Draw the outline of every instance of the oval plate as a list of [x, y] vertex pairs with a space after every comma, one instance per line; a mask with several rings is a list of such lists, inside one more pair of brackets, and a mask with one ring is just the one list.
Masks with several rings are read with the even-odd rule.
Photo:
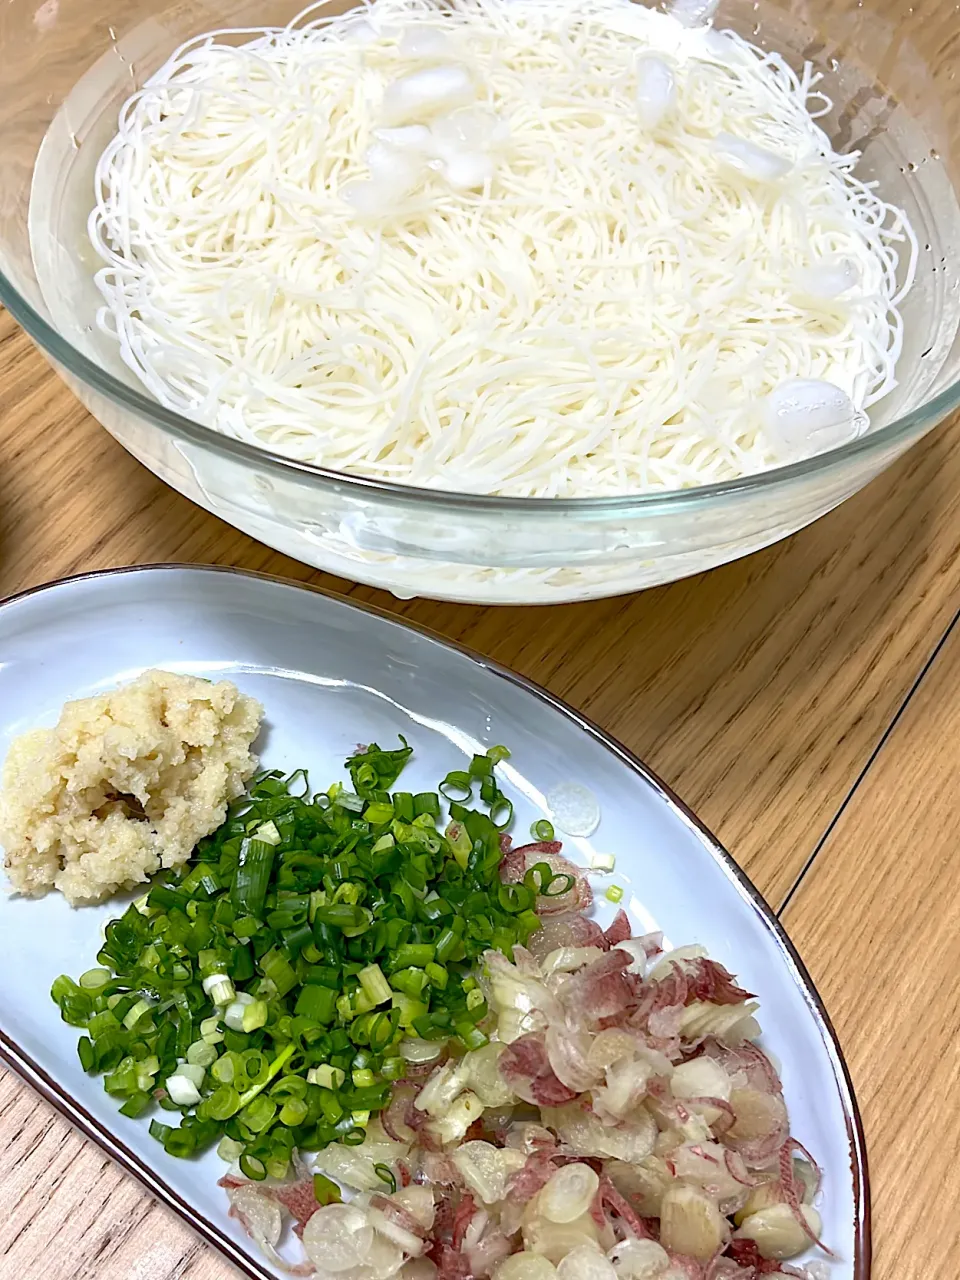
[[[560, 782], [576, 781], [590, 788], [601, 804], [601, 824], [589, 839], [565, 839], [566, 851], [583, 863], [595, 852], [616, 854], [616, 879], [636, 929], [662, 929], [671, 945], [700, 942], [759, 997], [765, 1045], [779, 1060], [794, 1135], [816, 1156], [824, 1171], [823, 1236], [839, 1257], [830, 1267], [831, 1280], [867, 1280], [870, 1268], [869, 1206], [862, 1129], [842, 1055], [812, 982], [774, 915], [716, 840], [653, 774], [598, 728], [530, 682], [389, 616], [311, 590], [228, 569], [153, 566], [92, 574], [28, 592], [0, 606], [0, 758], [14, 736], [32, 727], [54, 723], [64, 701], [106, 690], [152, 666], [234, 681], [266, 705], [266, 727], [259, 744], [264, 765], [287, 770], [307, 766], [315, 787], [343, 777], [343, 761], [359, 742], [391, 743], [402, 732], [416, 751], [404, 775], [405, 790], [433, 790], [441, 777], [493, 743], [506, 743], [513, 755], [502, 768], [504, 789], [515, 800], [517, 833], [545, 814], [544, 794]], [[227, 1211], [226, 1197], [215, 1184], [224, 1167], [213, 1152], [191, 1162], [169, 1158], [140, 1121], [123, 1118], [97, 1078], [84, 1075], [75, 1052], [78, 1031], [61, 1023], [48, 991], [58, 973], [78, 974], [93, 963], [103, 922], [117, 913], [116, 903], [73, 911], [56, 893], [38, 901], [0, 896], [0, 932], [8, 958], [0, 1016], [0, 1057], [252, 1280], [277, 1278]]]

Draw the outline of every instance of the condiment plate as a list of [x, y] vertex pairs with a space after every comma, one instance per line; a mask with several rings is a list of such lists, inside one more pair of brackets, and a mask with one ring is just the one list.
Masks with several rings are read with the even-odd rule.
[[[291, 584], [225, 569], [154, 565], [87, 575], [31, 591], [0, 605], [0, 756], [24, 729], [54, 722], [64, 700], [105, 690], [153, 666], [234, 681], [265, 704], [267, 726], [259, 744], [264, 764], [286, 770], [305, 766], [318, 787], [344, 775], [343, 760], [359, 742], [393, 743], [401, 732], [416, 750], [405, 777], [411, 790], [433, 789], [450, 768], [496, 742], [511, 748], [501, 784], [514, 801], [518, 833], [545, 814], [544, 795], [559, 782], [576, 781], [589, 787], [601, 805], [601, 823], [590, 839], [567, 839], [564, 848], [578, 862], [602, 852], [616, 855], [616, 870], [605, 882], [624, 885], [624, 903], [639, 931], [662, 929], [670, 943], [700, 942], [760, 998], [765, 1047], [779, 1061], [794, 1134], [816, 1156], [824, 1172], [824, 1237], [839, 1256], [830, 1268], [833, 1280], [867, 1280], [870, 1269], [869, 1208], [863, 1135], [842, 1055], [812, 982], [771, 910], [715, 839], [662, 783], [622, 747], [563, 703], [520, 677], [386, 615]], [[226, 1196], [215, 1184], [224, 1167], [213, 1152], [189, 1162], [168, 1157], [141, 1121], [123, 1118], [97, 1078], [85, 1076], [76, 1053], [77, 1030], [62, 1023], [48, 991], [58, 973], [77, 974], [94, 963], [102, 924], [117, 912], [116, 902], [75, 911], [56, 894], [38, 901], [0, 897], [0, 934], [7, 963], [0, 1015], [0, 1056], [106, 1152], [254, 1280], [277, 1280], [228, 1211]], [[600, 916], [614, 913], [599, 892]]]

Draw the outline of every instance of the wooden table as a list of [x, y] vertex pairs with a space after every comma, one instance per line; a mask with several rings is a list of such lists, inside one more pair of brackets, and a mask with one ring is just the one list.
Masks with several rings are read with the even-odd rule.
[[[163, 561], [226, 563], [317, 583], [417, 620], [531, 676], [587, 713], [649, 762], [709, 824], [778, 909], [818, 983], [848, 1056], [864, 1114], [872, 1166], [877, 1280], [945, 1280], [955, 1274], [960, 1136], [960, 858], [955, 856], [960, 800], [951, 772], [960, 760], [960, 429], [944, 427], [843, 508], [785, 543], [704, 576], [637, 596], [552, 609], [500, 610], [396, 599], [313, 572], [255, 543], [166, 488], [131, 458], [84, 412], [5, 315], [0, 319], [0, 596], [52, 578], [106, 566]], [[0, 1075], [0, 1278], [11, 1280], [224, 1280], [234, 1272], [16, 1080]]]

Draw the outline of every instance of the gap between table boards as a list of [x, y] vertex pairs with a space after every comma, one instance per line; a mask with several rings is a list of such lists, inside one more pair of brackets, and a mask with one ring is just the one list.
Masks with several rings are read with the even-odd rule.
[[782, 919], [794, 898], [857, 792], [864, 782], [903, 716], [907, 708], [925, 680], [960, 621], [959, 608], [935, 645], [926, 661], [883, 731], [865, 763], [851, 785], [779, 906], [774, 909], [778, 919]]

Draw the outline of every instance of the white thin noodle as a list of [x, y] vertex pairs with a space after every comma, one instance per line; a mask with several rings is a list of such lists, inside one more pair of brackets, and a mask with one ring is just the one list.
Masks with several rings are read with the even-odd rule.
[[[449, 9], [425, 0], [383, 0], [333, 20], [309, 10], [286, 29], [205, 35], [182, 47], [122, 110], [118, 134], [99, 161], [90, 234], [102, 259], [100, 323], [119, 340], [123, 358], [161, 403], [229, 434], [331, 468], [430, 487], [527, 496], [585, 496], [691, 486], [762, 469], [777, 460], [761, 427], [758, 401], [787, 376], [828, 379], [846, 390], [859, 411], [892, 389], [902, 335], [897, 303], [912, 280], [917, 245], [904, 214], [853, 175], [857, 156], [836, 154], [814, 118], [831, 109], [809, 64], [797, 75], [779, 55], [621, 0], [455, 0]], [[510, 127], [483, 191], [455, 193], [434, 173], [385, 220], [365, 220], [339, 194], [347, 182], [368, 177], [364, 160], [385, 86], [414, 69], [397, 46], [413, 23], [444, 28], [475, 77], [479, 100]], [[666, 52], [676, 69], [677, 111], [653, 134], [640, 126], [635, 99], [638, 53]], [[793, 159], [796, 169], [775, 184], [753, 183], [724, 167], [713, 140], [725, 130]], [[840, 257], [856, 263], [860, 284], [837, 301], [813, 301], [796, 283], [810, 265]], [[906, 245], [908, 263], [898, 288], [898, 249]]]

